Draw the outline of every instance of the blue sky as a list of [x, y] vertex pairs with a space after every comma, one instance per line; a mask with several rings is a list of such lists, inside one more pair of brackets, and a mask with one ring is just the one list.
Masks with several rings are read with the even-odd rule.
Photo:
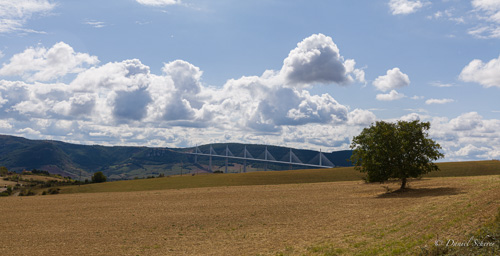
[[330, 150], [347, 149], [353, 136], [377, 120], [393, 121], [418, 119], [431, 122], [430, 135], [442, 145], [447, 160], [500, 159], [500, 0], [454, 0], [306, 1], [262, 0], [257, 1], [137, 0], [80, 1], [70, 0], [1, 0], [0, 5], [0, 133], [39, 139], [52, 139], [85, 144], [132, 145], [181, 147], [216, 142], [264, 143], [304, 148]]

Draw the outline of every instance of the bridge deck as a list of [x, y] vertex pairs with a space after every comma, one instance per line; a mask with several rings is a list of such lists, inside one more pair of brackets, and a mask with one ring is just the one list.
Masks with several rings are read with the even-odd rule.
[[313, 164], [308, 164], [293, 162], [280, 161], [274, 160], [270, 160], [255, 158], [248, 158], [243, 157], [231, 156], [212, 154], [198, 153], [186, 152], [186, 154], [214, 157], [227, 158], [244, 160], [248, 160], [265, 162], [283, 164], [287, 164], [305, 166], [309, 167], [324, 168], [333, 168], [334, 166], [317, 165]]

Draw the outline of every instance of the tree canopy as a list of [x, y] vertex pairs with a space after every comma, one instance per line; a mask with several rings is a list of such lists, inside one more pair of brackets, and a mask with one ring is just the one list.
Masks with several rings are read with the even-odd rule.
[[100, 171], [97, 172], [96, 171], [92, 177], [92, 182], [97, 183], [106, 182], [107, 179], [105, 175]]
[[440, 152], [441, 146], [427, 136], [430, 128], [430, 123], [417, 121], [399, 121], [395, 123], [380, 121], [363, 130], [359, 135], [354, 137], [351, 146], [353, 153], [351, 160], [357, 170], [367, 173], [367, 182], [383, 182], [389, 179], [401, 179], [401, 189], [405, 189], [408, 177], [415, 178], [432, 171], [439, 170], [438, 166], [432, 162], [445, 156]]

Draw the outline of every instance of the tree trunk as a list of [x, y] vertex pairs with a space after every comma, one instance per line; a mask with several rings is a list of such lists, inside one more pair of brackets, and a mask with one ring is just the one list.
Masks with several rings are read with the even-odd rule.
[[401, 183], [401, 185], [400, 190], [404, 190], [406, 186], [407, 180], [407, 178], [402, 178]]

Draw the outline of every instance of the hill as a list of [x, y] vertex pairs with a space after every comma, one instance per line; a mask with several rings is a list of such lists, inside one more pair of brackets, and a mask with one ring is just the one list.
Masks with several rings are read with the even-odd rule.
[[[48, 140], [30, 140], [20, 137], [0, 135], [0, 166], [5, 166], [10, 170], [19, 172], [23, 170], [40, 169], [76, 179], [89, 179], [92, 173], [100, 170], [111, 180], [121, 180], [139, 177], [157, 176], [162, 173], [167, 176], [185, 173], [193, 173], [208, 172], [208, 157], [199, 157], [198, 163], [194, 164], [194, 156], [182, 152], [194, 152], [194, 148], [160, 148], [116, 146], [112, 147], [95, 145], [80, 145]], [[326, 158], [336, 166], [348, 166], [351, 164], [346, 160], [351, 156], [352, 151], [338, 151], [324, 154]], [[208, 152], [211, 145], [217, 153], [222, 154], [227, 145], [234, 154], [242, 152], [245, 146], [244, 144], [231, 143], [229, 144], [213, 144], [198, 146], [201, 151]], [[318, 151], [293, 149], [294, 154], [300, 159], [317, 161]], [[274, 146], [268, 146], [268, 151], [279, 160], [289, 152], [289, 148]], [[263, 153], [264, 145], [246, 145], [248, 152], [256, 157]], [[243, 160], [232, 160], [230, 165], [229, 172], [240, 172]], [[249, 161], [247, 170], [252, 171], [265, 169], [263, 163]], [[225, 164], [225, 158], [214, 158], [212, 162], [213, 170], [221, 169]], [[268, 164], [268, 170], [282, 170], [289, 169], [289, 165], [277, 164]]]

